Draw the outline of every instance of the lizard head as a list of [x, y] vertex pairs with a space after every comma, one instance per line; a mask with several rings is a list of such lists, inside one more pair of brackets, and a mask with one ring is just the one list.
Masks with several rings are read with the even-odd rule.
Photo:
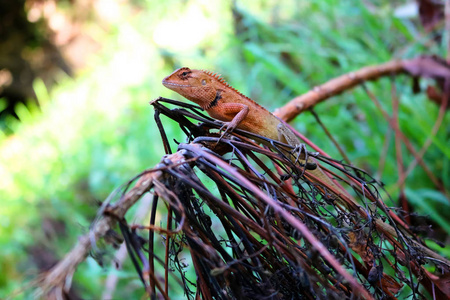
[[178, 93], [184, 97], [198, 104], [203, 107], [207, 106], [215, 97], [217, 92], [213, 81], [218, 79], [201, 70], [195, 70], [185, 67], [182, 68], [178, 69], [168, 76], [163, 79], [162, 84], [166, 87]]

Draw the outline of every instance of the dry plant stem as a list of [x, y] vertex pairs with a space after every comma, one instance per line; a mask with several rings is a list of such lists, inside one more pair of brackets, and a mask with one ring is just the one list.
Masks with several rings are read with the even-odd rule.
[[[102, 299], [112, 299], [118, 280], [118, 274], [115, 272], [111, 272], [108, 276], [105, 283], [105, 289], [102, 296]], [[134, 218], [135, 222], [140, 222], [144, 220], [149, 210], [150, 205], [152, 197], [149, 195], [145, 195], [142, 199], [136, 212]], [[117, 263], [120, 267], [122, 265], [124, 260], [128, 257], [126, 247], [124, 242], [116, 252], [115, 259], [112, 263], [113, 269]]]
[[[411, 61], [405, 60], [397, 60], [374, 66], [365, 67], [357, 71], [345, 74], [331, 80], [319, 86], [308, 92], [293, 99], [287, 104], [274, 112], [275, 115], [286, 122], [288, 122], [295, 118], [298, 114], [331, 97], [337, 95], [366, 81], [374, 80], [381, 77], [401, 73], [406, 71], [404, 65]], [[422, 167], [433, 182], [445, 196], [447, 194], [446, 190], [426, 165], [403, 133], [399, 130], [398, 134], [405, 144], [407, 148], [414, 156], [417, 161]], [[306, 143], [311, 146], [310, 141], [302, 135], [297, 135]], [[386, 112], [379, 107], [384, 116]], [[386, 120], [390, 121], [389, 116], [385, 115]], [[313, 147], [317, 152], [319, 150]], [[397, 128], [393, 128], [396, 132]]]
[[[332, 192], [345, 202], [344, 203], [354, 210], [354, 211], [359, 213], [364, 219], [368, 219], [367, 213], [361, 208], [359, 204], [354, 201], [352, 197], [345, 195], [334, 190]], [[389, 239], [400, 248], [402, 248], [400, 244], [395, 239], [389, 238], [389, 236], [397, 238], [399, 237], [396, 230], [390, 225], [384, 222], [379, 219], [376, 219], [376, 223], [378, 230], [384, 232]], [[438, 254], [425, 247], [416, 241], [412, 240], [413, 245], [418, 248], [429, 256], [442, 262], [450, 266], [450, 261], [449, 261]], [[384, 212], [388, 214], [388, 216], [407, 231], [407, 236], [412, 236], [411, 232], [409, 232], [409, 227], [396, 215], [390, 210]], [[373, 199], [368, 191], [364, 192], [364, 193], [369, 200], [375, 203], [377, 203], [380, 208], [385, 208], [386, 206], [381, 199]], [[312, 178], [317, 182], [324, 184], [319, 178]], [[359, 184], [353, 178], [349, 178], [354, 184]], [[336, 177], [340, 177], [335, 174], [331, 172]], [[310, 173], [308, 176], [313, 177]], [[367, 189], [364, 186], [362, 189]], [[356, 187], [361, 188], [357, 185]]]
[[310, 110], [316, 121], [321, 127], [324, 131], [327, 136], [338, 150], [340, 154], [347, 164], [351, 164], [351, 162], [345, 152], [339, 144], [334, 137], [323, 123], [317, 113], [311, 108]]
[[[331, 192], [343, 201], [343, 203], [352, 208], [365, 219], [368, 219], [367, 212], [362, 209], [359, 204], [355, 202], [351, 196], [342, 187], [342, 190], [331, 189]], [[387, 207], [381, 199], [372, 198], [367, 190], [367, 187], [361, 187], [359, 182], [350, 176], [349, 179], [355, 187], [361, 189], [361, 193], [365, 195], [369, 198], [369, 200], [377, 204], [383, 210]], [[376, 223], [378, 230], [394, 237], [398, 238], [398, 234], [392, 226], [377, 219]], [[441, 261], [450, 266], [450, 262], [444, 258], [418, 243], [414, 242], [415, 246], [425, 253], [429, 256]], [[389, 217], [407, 231], [407, 236], [411, 236], [413, 235], [409, 230], [409, 228], [393, 211], [389, 210], [384, 212], [389, 215]], [[311, 174], [305, 174], [309, 179], [322, 185], [325, 185], [325, 182]], [[344, 180], [343, 178], [328, 169], [324, 168], [323, 170], [331, 175], [332, 177]], [[396, 240], [392, 239], [391, 242], [401, 248], [401, 246]]]
[[382, 176], [384, 169], [389, 148], [392, 132], [393, 131], [389, 128], [388, 127], [383, 145], [379, 161], [379, 163], [375, 178], [379, 179], [378, 180], [382, 178]]
[[[450, 63], [450, 0], [446, 0], [445, 3], [445, 24], [447, 43], [447, 63]], [[445, 38], [445, 35], [444, 36]]]
[[[168, 295], [163, 288], [159, 280], [157, 280], [157, 275], [156, 277], [155, 273], [151, 273], [150, 272], [148, 281], [149, 280], [155, 283], [156, 286], [165, 300], [169, 300], [170, 299]], [[154, 298], [153, 295], [156, 295], [156, 289], [155, 292], [151, 291], [148, 292], [149, 295], [152, 300]]]
[[287, 125], [297, 136], [298, 137], [315, 151], [326, 157], [331, 158], [329, 155], [320, 148], [313, 143], [312, 141], [307, 138], [302, 134], [294, 129], [293, 127], [286, 123], [286, 127]]
[[[113, 299], [113, 297], [119, 278], [117, 273], [115, 272], [111, 272], [106, 279], [105, 284], [104, 290], [101, 298], [104, 299]], [[111, 265], [111, 269], [116, 268], [119, 270], [121, 269], [123, 261], [128, 257], [128, 254], [127, 249], [125, 243], [122, 243], [120, 247], [116, 252], [115, 255], [114, 260]]]
[[[170, 168], [188, 162], [183, 155], [178, 152], [163, 159], [170, 160], [173, 164], [169, 167], [165, 166], [143, 174], [139, 181], [108, 211], [112, 216], [102, 217], [93, 227], [91, 233], [83, 236], [74, 248], [59, 264], [52, 269], [42, 281], [42, 286], [45, 293], [54, 292], [55, 287], [61, 290], [71, 286], [67, 282], [67, 277], [69, 280], [79, 264], [84, 261], [92, 247], [92, 242], [104, 236], [114, 223], [117, 218], [123, 218], [128, 209], [132, 206], [142, 197], [144, 193], [153, 188], [156, 193], [163, 195], [167, 192], [163, 190], [164, 186], [160, 183], [160, 179], [163, 175], [161, 169]], [[261, 200], [272, 207], [274, 211], [299, 231], [307, 241], [317, 249], [322, 256], [338, 273], [342, 275], [359, 294], [367, 298], [372, 299], [363, 286], [356, 281], [317, 239], [309, 230], [301, 220], [295, 217], [282, 208], [277, 202], [270, 198], [262, 191], [251, 183], [245, 176], [241, 175], [237, 169], [233, 169], [224, 161], [202, 150], [201, 145], [187, 145], [185, 149], [195, 152], [201, 152], [201, 156], [222, 168], [230, 171], [231, 175], [245, 184], [245, 186]], [[243, 215], [219, 201], [216, 208], [237, 219]], [[395, 230], [389, 225], [377, 219], [377, 227], [393, 237], [397, 237]], [[249, 220], [245, 225], [261, 236], [268, 234], [266, 229]], [[437, 259], [441, 258], [415, 241], [413, 244], [429, 256]], [[163, 296], [167, 299], [167, 287], [160, 286], [153, 272], [150, 276], [156, 283]], [[199, 287], [205, 296], [210, 295], [202, 283]], [[283, 251], [284, 244], [275, 241], [275, 246]], [[193, 257], [194, 264], [198, 263], [195, 257]], [[252, 211], [250, 206], [247, 211]]]
[[[154, 236], [155, 230], [149, 230], [148, 233], [148, 245], [149, 249], [148, 254], [149, 270], [147, 271], [151, 274], [154, 274], [155, 269], [153, 253], [154, 253]], [[149, 224], [150, 225], [155, 223], [156, 213], [157, 206], [159, 198], [158, 196], [154, 196], [153, 202], [152, 203], [152, 207]], [[156, 290], [155, 283], [152, 279], [152, 281], [150, 281], [150, 289], [152, 293], [152, 294], [156, 294]], [[146, 270], [143, 271], [146, 272]]]
[[[394, 129], [395, 137], [395, 142], [396, 156], [397, 166], [399, 178], [404, 183], [405, 176], [403, 160], [401, 144], [401, 140], [399, 136], [399, 129], [400, 127], [398, 117], [399, 106], [399, 102], [396, 94], [395, 83], [391, 81], [392, 90], [391, 88], [392, 100], [393, 112], [392, 117], [392, 121], [395, 126], [395, 131]], [[401, 194], [404, 194], [404, 190], [405, 186], [403, 184], [399, 186]]]
[[[356, 202], [355, 202], [351, 196], [342, 194], [335, 190], [331, 190], [337, 197], [343, 201], [343, 203], [356, 212], [362, 217], [367, 220], [369, 220], [369, 216], [367, 212], [361, 208], [361, 206]], [[377, 220], [377, 226], [379, 230], [390, 235], [395, 232], [395, 237], [398, 236], [394, 228], [390, 225], [381, 221]], [[386, 205], [382, 201], [381, 199], [373, 199], [368, 191], [363, 192], [369, 200], [377, 204], [381, 209], [385, 210]], [[396, 223], [401, 225], [404, 229], [408, 230], [408, 226], [391, 211], [385, 211]], [[313, 178], [317, 183], [324, 184], [319, 178]], [[395, 240], [391, 240], [395, 243], [397, 243], [397, 246], [401, 248], [401, 245]], [[350, 179], [355, 182], [353, 183], [358, 184], [353, 178]], [[331, 173], [336, 177], [338, 177], [337, 174]], [[360, 190], [366, 190], [366, 187], [364, 187]], [[309, 174], [308, 173], [307, 176], [314, 177]], [[355, 186], [355, 188], [360, 188], [359, 186]], [[420, 246], [421, 249], [426, 247]], [[422, 250], [426, 251], [425, 249]], [[441, 258], [440, 256], [437, 257]]]
[[[231, 174], [237, 179], [247, 186], [249, 190], [250, 190], [268, 205], [270, 205], [276, 213], [280, 214], [283, 218], [299, 231], [310, 244], [312, 244], [325, 260], [342, 276], [343, 276], [355, 290], [360, 295], [367, 299], [374, 299], [368, 292], [354, 277], [349, 274], [328, 250], [308, 229], [304, 224], [286, 211], [276, 202], [255, 186], [244, 176], [240, 174], [237, 170], [231, 170], [230, 169], [227, 163], [204, 151], [203, 151], [202, 156], [206, 159], [216, 164], [220, 167], [231, 171]], [[200, 145], [191, 144], [185, 146], [185, 149], [195, 152], [199, 152]]]
[[[332, 191], [338, 196], [345, 200], [348, 205], [356, 205], [356, 208], [360, 206], [352, 200], [352, 198], [340, 184], [338, 181], [334, 180], [335, 184], [336, 184], [342, 189], [339, 191]], [[403, 228], [408, 229], [408, 226], [391, 211], [387, 213], [395, 220], [397, 224], [400, 224]], [[329, 157], [326, 153], [307, 139], [305, 138], [309, 146], [314, 146], [314, 149], [320, 153], [324, 156]], [[328, 169], [325, 168], [322, 170], [331, 175], [330, 177], [339, 178], [344, 181], [344, 179]], [[359, 186], [360, 183], [353, 178], [349, 177], [350, 180], [354, 185]], [[317, 183], [325, 184], [320, 180], [313, 176]], [[293, 130], [295, 134], [299, 136], [303, 139], [301, 134], [294, 130]], [[387, 207], [380, 199], [381, 203], [380, 208]], [[361, 215], [367, 220], [367, 214], [365, 212]], [[377, 201], [375, 198], [370, 200], [376, 203]], [[341, 193], [345, 193], [346, 197], [344, 198], [341, 197], [344, 195]], [[387, 227], [391, 225], [385, 224]], [[311, 174], [308, 175], [311, 176]], [[369, 193], [364, 193], [367, 194]]]
[[364, 84], [362, 86], [371, 99], [377, 107], [381, 112], [383, 116], [399, 138], [403, 141], [405, 145], [408, 150], [415, 158], [422, 167], [427, 174], [430, 179], [441, 192], [445, 195], [447, 194], [445, 189], [443, 186], [428, 167], [421, 157], [418, 154], [409, 140], [398, 127], [396, 123], [391, 119], [386, 111], [382, 107], [380, 102], [374, 94], [370, 92]]
[[393, 74], [399, 73], [404, 71], [403, 65], [403, 61], [400, 60], [396, 61], [392, 61], [382, 64], [363, 68], [357, 71], [348, 73], [333, 79], [319, 86], [315, 87], [310, 91], [293, 99], [287, 104], [274, 112], [275, 115], [285, 121], [288, 122], [295, 118], [297, 115], [315, 105], [331, 97], [339, 94], [356, 86], [364, 81], [374, 80], [380, 77]]
[[75, 247], [54, 267], [47, 273], [45, 275], [40, 284], [44, 295], [48, 293], [57, 294], [62, 294], [61, 290], [67, 291], [70, 289], [71, 283], [66, 280], [71, 278], [77, 267], [81, 263], [85, 260], [92, 246], [91, 242], [104, 236], [111, 227], [112, 219], [110, 218], [104, 218], [99, 221], [91, 231], [90, 233], [81, 237]]
[[[171, 236], [167, 234], [166, 238], [165, 249], [165, 259], [164, 264], [165, 272], [164, 277], [165, 275], [165, 291], [168, 295], [169, 291], [168, 283], [169, 281], [168, 275], [169, 273], [169, 266], [168, 268], [169, 262], [169, 256], [170, 242]], [[167, 228], [168, 232], [170, 232], [172, 228], [172, 210], [170, 206], [168, 209], [167, 217], [168, 216], [167, 224]]]
[[[429, 146], [431, 145], [432, 141], [432, 137], [434, 137], [437, 133], [441, 126], [445, 115], [449, 97], [446, 96], [446, 92], [442, 94], [442, 99], [437, 119], [436, 120], [431, 132], [428, 136], [428, 137], [423, 146], [418, 153], [418, 157], [423, 157]], [[406, 177], [400, 178], [404, 180], [398, 182], [399, 185], [402, 185], [407, 176], [412, 172], [417, 164], [418, 160], [414, 159], [407, 168], [405, 176]]]
[[[78, 265], [85, 260], [92, 248], [92, 243], [101, 238], [110, 230], [117, 219], [122, 219], [127, 211], [149, 190], [153, 187], [153, 182], [164, 174], [160, 171], [145, 173], [138, 181], [132, 189], [126, 193], [110, 212], [115, 216], [110, 217], [108, 216], [102, 218], [94, 224], [90, 232], [80, 238], [78, 242], [70, 252], [55, 266], [49, 271], [45, 275], [40, 282], [43, 295], [49, 295], [49, 293], [59, 293], [63, 290], [68, 291], [71, 285], [67, 281], [75, 271]], [[178, 153], [164, 159], [169, 159], [176, 163], [184, 161], [184, 157]]]
[[[331, 158], [328, 154], [316, 145], [313, 143], [303, 135], [297, 131], [288, 124], [286, 124], [292, 131], [292, 132], [309, 146], [319, 153], [321, 155], [328, 158]], [[330, 178], [334, 183], [334, 184], [340, 188], [340, 193], [344, 193], [348, 196], [350, 196], [348, 193], [342, 186], [339, 182], [331, 177]], [[330, 173], [330, 172], [326, 167], [322, 170], [326, 173]], [[341, 166], [343, 166], [341, 164], [337, 163], [335, 164]], [[335, 174], [330, 174], [333, 175]]]

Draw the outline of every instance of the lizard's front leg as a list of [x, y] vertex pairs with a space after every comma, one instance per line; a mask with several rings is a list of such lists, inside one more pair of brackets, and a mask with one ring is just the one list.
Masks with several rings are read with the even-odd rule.
[[[215, 110], [209, 112], [210, 115], [219, 119], [225, 121], [225, 122], [221, 129], [226, 128], [226, 129], [222, 136], [229, 132], [232, 132], [235, 128], [239, 128], [239, 124], [244, 121], [247, 116], [249, 112], [249, 106], [239, 103], [223, 103], [222, 105], [215, 107]], [[232, 121], [226, 121], [231, 120]]]

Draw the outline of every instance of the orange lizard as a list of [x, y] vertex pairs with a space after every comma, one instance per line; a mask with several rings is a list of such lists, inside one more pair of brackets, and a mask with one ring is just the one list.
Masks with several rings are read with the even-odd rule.
[[[175, 71], [170, 75], [163, 79], [162, 84], [166, 87], [178, 93], [189, 100], [194, 102], [203, 108], [211, 117], [225, 122], [224, 128], [229, 132], [237, 128], [242, 129], [275, 140], [288, 144], [292, 146], [298, 147], [302, 144], [295, 135], [282, 121], [267, 110], [229, 85], [225, 80], [218, 75], [208, 71], [191, 69], [184, 67]], [[337, 187], [331, 180], [317, 165], [308, 163], [307, 168], [312, 174], [334, 190], [339, 191]], [[302, 164], [305, 164], [305, 160], [299, 159]]]
[[[297, 147], [301, 145], [301, 143], [293, 132], [279, 119], [264, 108], [249, 98], [239, 92], [226, 83], [225, 80], [218, 75], [207, 71], [199, 70], [194, 70], [184, 67], [175, 71], [170, 75], [163, 79], [162, 83], [166, 87], [176, 92], [199, 105], [212, 117], [224, 121], [228, 132], [236, 128], [245, 130]], [[328, 192], [340, 199], [347, 193], [337, 186], [324, 172], [317, 163], [314, 168], [305, 168], [306, 175], [311, 174], [314, 178], [308, 177], [314, 180], [315, 178], [319, 179], [320, 183], [327, 185]], [[411, 242], [422, 251], [431, 257], [444, 261], [450, 266], [450, 261], [449, 261], [412, 239]], [[391, 236], [398, 237], [397, 231], [390, 225], [379, 219], [375, 219], [376, 225]], [[361, 209], [361, 207], [352, 198], [344, 197]], [[301, 163], [305, 165], [305, 159], [298, 158]], [[403, 232], [407, 237], [411, 234]]]

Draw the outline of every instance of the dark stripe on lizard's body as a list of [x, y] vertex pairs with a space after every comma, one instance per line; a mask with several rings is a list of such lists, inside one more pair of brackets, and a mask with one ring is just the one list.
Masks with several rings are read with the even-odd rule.
[[216, 93], [216, 95], [214, 99], [210, 104], [205, 107], [205, 110], [211, 109], [213, 107], [217, 105], [219, 100], [222, 99], [221, 92], [222, 94], [222, 90], [218, 89]]

